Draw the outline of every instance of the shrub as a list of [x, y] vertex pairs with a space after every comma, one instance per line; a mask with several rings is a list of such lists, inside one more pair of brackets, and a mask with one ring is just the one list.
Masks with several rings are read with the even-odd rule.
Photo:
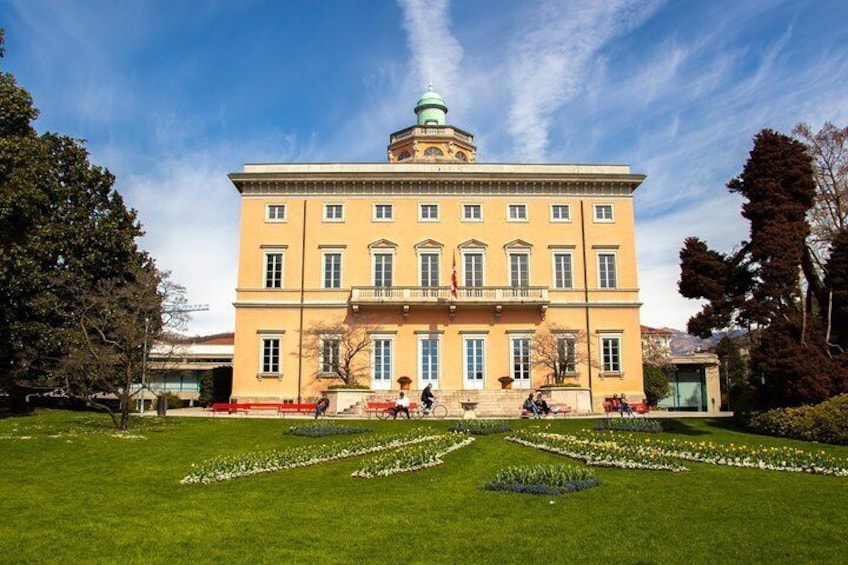
[[291, 426], [288, 431], [291, 435], [310, 437], [323, 437], [337, 435], [348, 435], [373, 431], [369, 428], [361, 426], [353, 426], [322, 422], [320, 423], [311, 423], [295, 425]]
[[183, 400], [181, 399], [175, 394], [171, 392], [166, 392], [165, 396], [167, 400], [167, 409], [178, 409], [183, 408], [185, 404]]
[[474, 435], [488, 435], [506, 432], [512, 430], [511, 425], [503, 421], [468, 420], [459, 422], [450, 427], [448, 431], [460, 433], [468, 433]]
[[370, 390], [370, 386], [359, 384], [332, 384], [327, 387], [328, 390], [344, 389], [363, 390]]
[[600, 485], [600, 481], [591, 469], [566, 465], [552, 465], [538, 466], [524, 466], [508, 467], [500, 470], [493, 476], [481, 488], [486, 490], [514, 492], [531, 494], [554, 495], [582, 490]]
[[748, 422], [748, 426], [752, 431], [767, 435], [842, 445], [848, 445], [848, 394], [844, 394], [832, 398], [817, 405], [792, 408], [783, 408], [771, 410], [767, 412], [753, 415]]
[[644, 389], [648, 405], [652, 406], [656, 406], [658, 402], [670, 394], [669, 376], [662, 368], [649, 365], [643, 365], [643, 377]]
[[600, 424], [594, 427], [594, 431], [618, 431], [637, 432], [658, 433], [663, 431], [663, 423], [656, 419], [642, 418], [607, 418]]

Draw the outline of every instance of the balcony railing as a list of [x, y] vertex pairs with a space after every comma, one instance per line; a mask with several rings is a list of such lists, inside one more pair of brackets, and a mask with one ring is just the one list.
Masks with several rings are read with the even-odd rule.
[[390, 139], [390, 143], [394, 143], [401, 140], [405, 139], [414, 135], [419, 137], [423, 136], [432, 137], [454, 137], [469, 143], [473, 143], [473, 137], [449, 126], [440, 126], [436, 127], [430, 126], [414, 126], [393, 134]]
[[459, 287], [454, 297], [450, 287], [410, 287], [406, 286], [380, 287], [352, 287], [351, 304], [402, 304], [406, 305], [425, 304], [448, 304], [461, 305], [465, 304], [496, 305], [540, 305], [549, 304], [548, 287], [531, 286], [525, 287], [514, 287], [510, 286], [500, 287], [487, 286], [481, 287]]

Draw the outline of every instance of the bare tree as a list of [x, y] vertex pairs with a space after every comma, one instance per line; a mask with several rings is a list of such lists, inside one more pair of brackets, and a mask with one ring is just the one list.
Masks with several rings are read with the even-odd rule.
[[553, 379], [554, 384], [560, 385], [564, 383], [567, 376], [579, 376], [579, 368], [590, 363], [594, 367], [598, 367], [598, 363], [588, 358], [586, 345], [587, 341], [586, 333], [580, 330], [571, 330], [554, 323], [546, 323], [538, 329], [533, 336], [532, 343], [534, 365], [545, 368], [549, 370], [548, 376]]
[[811, 232], [808, 240], [817, 258], [819, 267], [825, 262], [829, 253], [829, 247], [838, 233], [848, 227], [848, 128], [839, 128], [827, 121], [820, 131], [813, 133], [809, 125], [802, 123], [795, 126], [792, 133], [808, 147], [809, 152], [813, 159], [814, 176], [816, 184], [816, 195], [815, 204], [808, 216]]
[[346, 386], [356, 386], [370, 374], [370, 355], [372, 344], [372, 334], [379, 332], [380, 326], [367, 317], [349, 317], [345, 319], [320, 321], [309, 326], [305, 331], [305, 339], [302, 353], [303, 358], [315, 361], [314, 377], [336, 377]]
[[[89, 405], [107, 411], [117, 428], [122, 431], [128, 429], [134, 385], [141, 381], [146, 347], [165, 329], [181, 327], [186, 317], [185, 313], [168, 312], [165, 303], [169, 301], [180, 302], [185, 290], [168, 279], [168, 274], [157, 271], [152, 261], [147, 260], [142, 264], [128, 270], [128, 277], [101, 281], [91, 293], [81, 298], [80, 305], [73, 313], [75, 325], [69, 354], [63, 363], [61, 373], [67, 394], [72, 397], [84, 399]], [[118, 400], [117, 410], [107, 401], [110, 397]]]

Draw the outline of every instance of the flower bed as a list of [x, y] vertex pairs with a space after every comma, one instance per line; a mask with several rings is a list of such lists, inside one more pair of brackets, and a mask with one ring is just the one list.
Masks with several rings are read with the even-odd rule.
[[380, 437], [370, 437], [358, 438], [345, 443], [323, 444], [304, 446], [282, 450], [249, 453], [236, 456], [219, 456], [203, 463], [181, 480], [181, 484], [208, 484], [256, 474], [312, 465], [329, 461], [364, 455], [423, 442], [435, 437], [430, 431], [413, 431], [405, 434]]
[[584, 436], [551, 434], [534, 432], [521, 432], [511, 435], [507, 440], [585, 461], [587, 464], [635, 469], [682, 471], [688, 470], [674, 461], [681, 460], [728, 466], [839, 476], [848, 476], [848, 462], [829, 456], [823, 451], [806, 451], [790, 447], [749, 446], [742, 444], [719, 444], [707, 441], [700, 442], [675, 439], [648, 438], [604, 432]]
[[594, 427], [594, 431], [622, 431], [635, 432], [658, 433], [663, 431], [663, 426], [660, 420], [648, 418], [606, 418], [598, 425]]
[[468, 433], [474, 435], [488, 435], [512, 431], [512, 427], [509, 423], [502, 421], [472, 420], [458, 422], [450, 427], [448, 431], [459, 433]]
[[487, 490], [550, 495], [555, 495], [582, 490], [600, 485], [601, 483], [592, 470], [565, 465], [556, 465], [538, 466], [526, 466], [508, 467], [497, 472], [494, 476], [490, 477], [487, 483], [479, 488]]
[[664, 470], [676, 472], [689, 470], [655, 448], [622, 445], [611, 439], [605, 440], [594, 434], [586, 437], [522, 431], [505, 438], [512, 442], [584, 461], [587, 465], [649, 470]]
[[361, 468], [354, 472], [352, 476], [358, 478], [371, 478], [384, 477], [400, 473], [419, 470], [439, 465], [443, 463], [442, 457], [473, 442], [474, 438], [458, 434], [443, 434], [426, 440], [413, 445], [409, 445], [391, 452], [382, 454], [365, 462]]
[[357, 434], [372, 431], [371, 428], [360, 426], [353, 426], [322, 422], [320, 423], [310, 423], [291, 426], [288, 431], [291, 435], [310, 437], [324, 437], [328, 436]]

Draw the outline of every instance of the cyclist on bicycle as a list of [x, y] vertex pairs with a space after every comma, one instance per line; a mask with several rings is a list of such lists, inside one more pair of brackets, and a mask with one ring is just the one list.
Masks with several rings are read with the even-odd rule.
[[435, 400], [432, 390], [432, 383], [428, 383], [421, 393], [421, 401], [424, 405], [423, 412], [425, 414], [429, 413]]

